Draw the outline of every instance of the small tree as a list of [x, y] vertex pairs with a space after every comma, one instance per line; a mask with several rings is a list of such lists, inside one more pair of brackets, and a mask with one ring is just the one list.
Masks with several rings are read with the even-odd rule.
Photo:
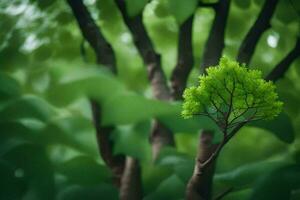
[[239, 129], [247, 123], [258, 120], [268, 120], [274, 118], [281, 112], [283, 103], [279, 101], [273, 82], [262, 79], [262, 73], [258, 70], [251, 70], [235, 61], [232, 61], [225, 57], [222, 57], [218, 66], [206, 68], [207, 74], [199, 77], [199, 86], [186, 89], [183, 96], [184, 100], [182, 114], [184, 118], [190, 118], [199, 115], [203, 115], [208, 117], [215, 122], [220, 129], [223, 135], [223, 139], [217, 146], [209, 158], [204, 161], [198, 158], [197, 161], [194, 175], [188, 185], [187, 193], [188, 199], [192, 199], [197, 193], [201, 196], [199, 188], [195, 188], [195, 185], [204, 185], [198, 183], [205, 172], [206, 167], [215, 160], [222, 148], [236, 133]]

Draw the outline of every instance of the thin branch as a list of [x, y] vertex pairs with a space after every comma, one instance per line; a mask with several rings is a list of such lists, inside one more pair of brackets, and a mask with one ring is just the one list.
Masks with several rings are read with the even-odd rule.
[[283, 58], [265, 78], [266, 80], [270, 80], [275, 82], [281, 78], [282, 78], [289, 68], [294, 60], [298, 58], [300, 54], [300, 39], [298, 36], [297, 41], [295, 47]]
[[[140, 54], [146, 66], [148, 74], [148, 77], [151, 83], [153, 93], [155, 98], [166, 101], [171, 100], [171, 93], [169, 88], [167, 82], [165, 75], [161, 66], [161, 56], [157, 53], [156, 53], [151, 40], [147, 32], [143, 23], [142, 16], [142, 12], [133, 17], [129, 17], [127, 13], [125, 0], [116, 0], [117, 5], [122, 14], [125, 23], [131, 32], [134, 39], [134, 43]], [[160, 151], [163, 146], [169, 145], [174, 146], [175, 144], [172, 132], [166, 127], [158, 121], [154, 120], [150, 136], [150, 141], [152, 145], [152, 155], [154, 161], [157, 158]]]
[[215, 9], [215, 17], [210, 31], [209, 36], [205, 45], [205, 47], [202, 59], [201, 65], [200, 67], [201, 71], [205, 73], [205, 69], [210, 66], [212, 66], [217, 64], [222, 54], [223, 49], [225, 45], [224, 43], [225, 33], [230, 4], [231, 0], [220, 0], [216, 6]]
[[249, 64], [254, 53], [255, 49], [256, 46], [261, 36], [271, 25], [270, 26], [270, 21], [275, 10], [278, 0], [265, 0], [265, 2], [255, 22], [245, 37], [239, 49], [239, 51], [237, 57], [237, 61], [241, 63], [245, 63], [247, 65]]
[[[115, 56], [110, 45], [106, 41], [100, 32], [98, 27], [94, 21], [85, 5], [84, 5], [82, 0], [66, 0], [71, 8], [74, 15], [76, 19], [82, 34], [85, 39], [90, 45], [93, 49], [96, 55], [98, 64], [102, 64], [106, 67], [113, 72], [115, 72]], [[97, 142], [100, 153], [105, 163], [109, 166], [113, 173], [114, 181], [117, 186], [120, 186], [121, 177], [123, 172], [124, 166], [125, 157], [122, 155], [113, 155], [113, 144], [110, 138], [110, 133], [114, 130], [114, 126], [102, 126], [101, 123], [102, 119], [101, 112], [101, 105], [92, 100], [90, 101], [93, 117], [93, 119], [96, 131], [97, 138]]]
[[163, 100], [170, 100], [171, 96], [170, 90], [167, 84], [166, 78], [161, 65], [161, 56], [157, 53], [156, 53], [150, 38], [144, 26], [142, 18], [142, 13], [139, 13], [137, 16], [131, 17], [128, 16], [126, 8], [126, 0], [116, 0], [116, 4], [121, 12], [125, 23], [133, 35], [134, 43], [138, 50], [147, 68], [148, 74], [149, 79], [151, 83], [154, 96], [158, 99]]
[[138, 160], [128, 156], [126, 158], [126, 162], [125, 167], [121, 181], [120, 196], [120, 200], [141, 200], [142, 198], [142, 191], [141, 172], [141, 168], [139, 163]]
[[188, 77], [193, 67], [194, 61], [193, 55], [192, 38], [192, 31], [194, 15], [191, 15], [180, 27], [179, 35], [178, 50], [178, 54], [177, 63], [172, 73], [171, 78], [172, 96], [174, 100], [178, 100], [182, 99], [182, 95], [185, 88]]

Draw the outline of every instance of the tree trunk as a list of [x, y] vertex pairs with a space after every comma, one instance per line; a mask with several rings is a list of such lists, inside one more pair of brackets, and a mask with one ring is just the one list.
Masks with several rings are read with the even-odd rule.
[[210, 200], [212, 195], [212, 185], [213, 177], [215, 169], [215, 160], [204, 167], [203, 168], [203, 163], [208, 160], [218, 147], [218, 144], [214, 144], [212, 143], [213, 139], [213, 133], [209, 131], [202, 131], [200, 138], [200, 140], [198, 150], [198, 154], [196, 158], [194, 170], [194, 172], [188, 183], [186, 190], [186, 199], [189, 200]]

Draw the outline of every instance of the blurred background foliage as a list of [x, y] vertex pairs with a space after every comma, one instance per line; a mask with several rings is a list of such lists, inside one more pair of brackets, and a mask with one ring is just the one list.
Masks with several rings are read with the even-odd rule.
[[[98, 154], [96, 138], [87, 96], [92, 97], [102, 104], [104, 117], [103, 124], [118, 126], [111, 138], [116, 142], [114, 152], [127, 154], [139, 159], [142, 165], [142, 177], [145, 199], [183, 199], [186, 184], [192, 173], [199, 135], [198, 130], [202, 128], [215, 129], [214, 125], [202, 118], [183, 121], [180, 116], [180, 102], [172, 103], [161, 102], [153, 99], [145, 68], [132, 39], [113, 0], [84, 0], [102, 31], [116, 53], [118, 73], [117, 77], [94, 65], [95, 57], [91, 48], [83, 39], [70, 9], [65, 1], [51, 0], [0, 0], [0, 64], [1, 68], [0, 81], [0, 199], [7, 200], [19, 199], [26, 200], [37, 200], [118, 199], [118, 192], [111, 180], [111, 173]], [[229, 200], [242, 199], [300, 199], [300, 187], [300, 59], [297, 59], [289, 69], [285, 77], [276, 83], [280, 97], [284, 102], [284, 113], [274, 121], [253, 124], [243, 128], [239, 133], [225, 148], [218, 161], [214, 190], [215, 195], [232, 186], [236, 189], [223, 199]], [[168, 77], [176, 64], [178, 31], [180, 24], [195, 12], [193, 28], [193, 44], [195, 64], [187, 85], [194, 85], [197, 80], [202, 53], [214, 16], [214, 11], [209, 8], [196, 8], [198, 0], [154, 0], [149, 3], [145, 0], [128, 0], [128, 10], [130, 15], [135, 15], [143, 10], [144, 22], [157, 51], [162, 55], [163, 69]], [[292, 49], [299, 34], [300, 2], [296, 0], [281, 0], [271, 21], [271, 28], [266, 31], [260, 39], [250, 66], [261, 70], [266, 74]], [[258, 0], [232, 0], [231, 5], [223, 54], [234, 59], [241, 42], [257, 16], [264, 1]], [[165, 148], [155, 163], [151, 163], [151, 148], [148, 141], [151, 118], [158, 118], [173, 131], [177, 148]], [[84, 47], [86, 56], [81, 56]], [[202, 2], [216, 2], [210, 0]]]

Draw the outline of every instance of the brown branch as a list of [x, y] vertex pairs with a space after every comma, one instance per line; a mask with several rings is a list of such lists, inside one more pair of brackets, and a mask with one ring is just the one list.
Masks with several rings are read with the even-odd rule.
[[178, 48], [178, 54], [177, 63], [173, 71], [171, 76], [172, 96], [174, 100], [181, 100], [183, 92], [186, 86], [186, 83], [189, 75], [193, 67], [194, 61], [193, 55], [192, 38], [192, 31], [194, 15], [191, 15], [180, 27], [179, 35]]
[[186, 192], [186, 200], [198, 200], [200, 199], [207, 200], [211, 199], [212, 187], [212, 181], [215, 169], [215, 162], [213, 161], [208, 164], [205, 168], [202, 167], [204, 162], [210, 158], [215, 151], [217, 149], [218, 145], [212, 143], [213, 139], [213, 135], [212, 132], [208, 131], [202, 131], [199, 142], [198, 153], [196, 160], [193, 174], [189, 181], [187, 185]]
[[138, 200], [142, 199], [142, 191], [141, 172], [141, 168], [139, 163], [136, 159], [129, 157], [126, 158], [126, 163], [125, 167], [121, 181], [120, 196], [120, 200]]
[[[102, 64], [106, 67], [113, 72], [115, 72], [115, 56], [110, 45], [106, 41], [100, 32], [98, 27], [92, 18], [88, 10], [84, 4], [82, 0], [66, 0], [71, 8], [76, 19], [83, 36], [87, 41], [93, 49], [96, 55], [98, 64]], [[122, 155], [113, 156], [113, 144], [110, 138], [110, 133], [114, 130], [114, 126], [102, 126], [101, 123], [102, 119], [101, 112], [101, 106], [96, 102], [91, 100], [91, 106], [93, 117], [94, 125], [96, 130], [97, 140], [98, 147], [101, 155], [105, 163], [109, 166], [113, 173], [114, 183], [118, 186], [120, 186], [120, 180], [123, 172], [124, 166], [125, 157]]]
[[136, 46], [147, 68], [148, 74], [149, 79], [151, 83], [154, 96], [158, 99], [163, 100], [170, 100], [171, 96], [169, 87], [168, 87], [165, 75], [161, 66], [161, 56], [157, 53], [156, 53], [149, 36], [144, 26], [142, 19], [142, 13], [138, 14], [139, 15], [133, 17], [129, 17], [127, 13], [126, 8], [125, 0], [116, 0], [116, 3], [122, 14], [125, 23], [130, 30], [133, 36], [135, 46]]
[[266, 77], [265, 79], [268, 80], [275, 82], [284, 76], [284, 75], [291, 65], [293, 61], [299, 57], [300, 53], [300, 38], [298, 38], [295, 47], [277, 64], [274, 68]]
[[218, 62], [222, 54], [223, 49], [225, 45], [224, 43], [225, 33], [230, 4], [231, 0], [220, 0], [215, 9], [216, 11], [215, 17], [210, 31], [209, 36], [206, 43], [200, 68], [201, 68], [201, 71], [205, 73], [205, 69], [210, 66], [216, 65]]
[[91, 102], [92, 112], [93, 116], [93, 120], [96, 131], [97, 142], [101, 157], [109, 168], [112, 170], [113, 174], [113, 180], [115, 184], [119, 187], [120, 187], [122, 174], [123, 174], [125, 158], [124, 155], [113, 155], [113, 143], [110, 138], [110, 134], [113, 132], [114, 128], [113, 126], [102, 126], [100, 125], [102, 120], [101, 113], [101, 107], [98, 102], [92, 101]]
[[214, 170], [217, 157], [223, 148], [230, 140], [248, 121], [239, 123], [228, 135], [225, 131], [224, 133], [222, 142], [219, 144], [212, 144], [213, 136], [212, 132], [207, 131], [203, 131], [200, 138], [199, 152], [196, 161], [193, 174], [187, 186], [186, 193], [186, 200], [197, 200], [202, 199], [207, 200], [211, 199], [212, 178], [214, 174]]
[[212, 162], [207, 165], [205, 169], [203, 168], [202, 167], [202, 163], [209, 159], [213, 153], [214, 153], [218, 146], [212, 143], [213, 139], [213, 135], [212, 132], [208, 131], [202, 131], [199, 142], [198, 153], [196, 160], [194, 171], [194, 172], [188, 183], [186, 190], [186, 200], [197, 200], [201, 199], [206, 200], [211, 199], [212, 187], [212, 180], [215, 169], [215, 162]]
[[[139, 15], [133, 17], [129, 17], [126, 10], [126, 5], [124, 0], [116, 0], [117, 5], [122, 14], [125, 23], [131, 32], [134, 39], [134, 43], [138, 50], [146, 66], [148, 74], [148, 77], [151, 83], [153, 93], [155, 98], [166, 101], [171, 100], [171, 93], [169, 88], [167, 82], [165, 75], [161, 66], [161, 59], [160, 54], [156, 53], [149, 36], [146, 30], [142, 20], [142, 13], [138, 14]], [[153, 124], [150, 137], [150, 141], [152, 145], [153, 159], [156, 159], [162, 147], [168, 145], [174, 145], [174, 140], [173, 135], [171, 131], [155, 119]]]
[[249, 64], [254, 53], [256, 45], [257, 45], [258, 41], [263, 33], [269, 28], [270, 28], [270, 21], [275, 10], [278, 0], [265, 0], [265, 2], [255, 22], [245, 37], [239, 49], [237, 57], [237, 61], [241, 63], [245, 63], [247, 65]]

